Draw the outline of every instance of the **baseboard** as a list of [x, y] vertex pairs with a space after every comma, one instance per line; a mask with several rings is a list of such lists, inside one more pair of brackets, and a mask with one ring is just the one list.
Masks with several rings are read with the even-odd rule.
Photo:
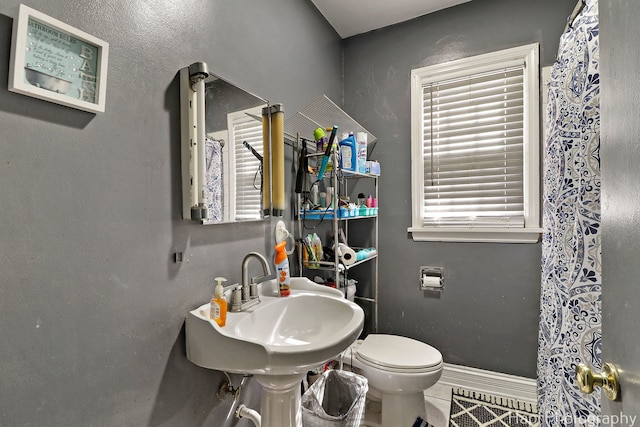
[[438, 383], [445, 386], [449, 386], [453, 388], [463, 388], [468, 390], [497, 395], [510, 397], [533, 403], [537, 402], [537, 381], [533, 379], [506, 374], [469, 367], [462, 366], [445, 363], [442, 376]]

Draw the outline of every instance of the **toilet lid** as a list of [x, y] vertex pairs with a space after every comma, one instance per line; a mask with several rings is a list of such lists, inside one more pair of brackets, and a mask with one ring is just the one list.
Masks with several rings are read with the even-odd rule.
[[376, 334], [369, 334], [359, 347], [357, 351], [361, 360], [385, 367], [396, 369], [404, 369], [419, 370], [432, 368], [442, 363], [442, 355], [438, 350], [422, 342], [410, 338], [392, 335]]

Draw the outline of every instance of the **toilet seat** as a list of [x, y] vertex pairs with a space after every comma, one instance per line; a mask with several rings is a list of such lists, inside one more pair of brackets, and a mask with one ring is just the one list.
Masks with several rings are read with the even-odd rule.
[[385, 371], [403, 373], [424, 373], [440, 369], [442, 364], [442, 355], [438, 350], [422, 342], [410, 338], [392, 335], [376, 334], [371, 334], [366, 337], [357, 350], [356, 356], [361, 362]]

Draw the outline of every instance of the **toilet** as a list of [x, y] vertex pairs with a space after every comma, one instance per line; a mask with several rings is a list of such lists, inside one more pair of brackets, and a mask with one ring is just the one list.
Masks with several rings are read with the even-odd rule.
[[442, 355], [438, 350], [422, 342], [402, 336], [379, 334], [370, 334], [363, 340], [358, 340], [344, 352], [344, 364], [352, 367], [354, 371], [367, 378], [369, 388], [367, 400], [382, 402], [381, 419], [381, 427], [412, 426], [418, 416], [427, 421], [424, 395], [424, 391], [434, 385], [442, 375], [443, 365]]

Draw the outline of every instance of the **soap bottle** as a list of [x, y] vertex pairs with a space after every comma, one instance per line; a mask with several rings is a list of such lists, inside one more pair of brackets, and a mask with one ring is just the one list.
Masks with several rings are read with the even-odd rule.
[[289, 264], [285, 246], [286, 246], [286, 241], [281, 242], [277, 243], [275, 247], [276, 251], [275, 261], [276, 273], [277, 280], [279, 287], [279, 293], [281, 297], [290, 296], [290, 277]]
[[223, 295], [224, 290], [222, 284], [226, 279], [222, 277], [216, 277], [217, 285], [215, 288], [214, 296], [211, 300], [210, 307], [210, 318], [215, 321], [221, 327], [225, 326], [226, 322], [227, 310], [227, 302]]

